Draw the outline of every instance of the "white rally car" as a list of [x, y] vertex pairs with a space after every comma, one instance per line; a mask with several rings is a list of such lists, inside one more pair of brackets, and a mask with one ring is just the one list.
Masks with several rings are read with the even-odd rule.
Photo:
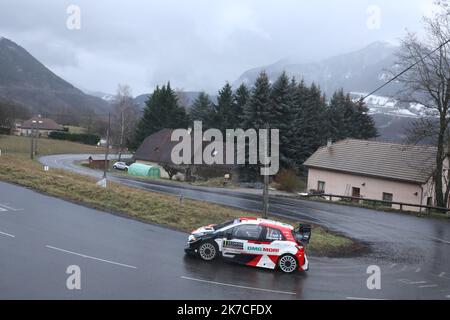
[[309, 267], [308, 259], [305, 252], [305, 246], [309, 243], [311, 236], [311, 225], [301, 225], [296, 229], [290, 225], [274, 221], [257, 218], [239, 218], [219, 225], [211, 225], [197, 229], [190, 234], [185, 250], [187, 254], [197, 256], [206, 261], [211, 261], [219, 257], [245, 265], [270, 269], [278, 269], [286, 273], [292, 273], [296, 271], [307, 271]]

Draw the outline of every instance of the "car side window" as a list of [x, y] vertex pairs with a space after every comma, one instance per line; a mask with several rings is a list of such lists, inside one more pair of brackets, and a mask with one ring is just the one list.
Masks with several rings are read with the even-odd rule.
[[284, 238], [280, 230], [272, 228], [267, 228], [266, 235], [266, 240], [271, 241], [280, 241], [284, 239]]
[[235, 227], [233, 231], [233, 238], [237, 239], [248, 240], [258, 240], [260, 239], [263, 228], [261, 226], [257, 225], [243, 225], [241, 226]]

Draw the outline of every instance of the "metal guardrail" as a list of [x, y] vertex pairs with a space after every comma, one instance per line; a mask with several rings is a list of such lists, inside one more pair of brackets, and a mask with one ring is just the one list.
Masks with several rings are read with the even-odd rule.
[[369, 202], [380, 205], [380, 207], [384, 205], [384, 207], [391, 207], [395, 205], [400, 207], [400, 211], [405, 211], [404, 208], [407, 207], [420, 208], [420, 212], [422, 212], [422, 209], [426, 209], [427, 212], [432, 211], [437, 211], [444, 212], [448, 214], [450, 213], [450, 208], [445, 208], [425, 205], [421, 205], [401, 202], [390, 201], [371, 199], [359, 197], [348, 196], [344, 196], [329, 194], [322, 194], [318, 193], [316, 194], [310, 194], [306, 196], [307, 198], [312, 197], [322, 197], [329, 200], [331, 202], [335, 198], [343, 200], [349, 200], [358, 203], [363, 202], [361, 201]]

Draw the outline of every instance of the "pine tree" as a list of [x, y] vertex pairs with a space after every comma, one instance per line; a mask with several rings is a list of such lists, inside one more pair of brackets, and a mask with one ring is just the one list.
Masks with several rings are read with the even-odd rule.
[[169, 128], [174, 129], [187, 127], [188, 123], [188, 118], [185, 109], [178, 105], [176, 94], [171, 88], [169, 83], [165, 86], [161, 87], [157, 86], [153, 93], [151, 94], [146, 102], [143, 115], [137, 126], [134, 138], [133, 148], [137, 148], [142, 143], [145, 138], [165, 128]]
[[194, 102], [190, 111], [190, 117], [192, 121], [202, 121], [203, 127], [205, 129], [213, 128], [215, 124], [216, 113], [214, 107], [213, 103], [209, 97], [209, 95], [204, 92], [201, 92]]
[[246, 129], [248, 128], [252, 128], [257, 130], [265, 128], [265, 124], [268, 122], [269, 118], [268, 114], [268, 110], [270, 102], [270, 92], [271, 88], [269, 80], [267, 75], [265, 71], [262, 71], [256, 80], [254, 86], [251, 91], [251, 94], [246, 105], [244, 107], [242, 119], [242, 127]]
[[241, 127], [242, 120], [244, 111], [244, 108], [248, 101], [250, 96], [250, 92], [245, 84], [241, 84], [238, 88], [235, 93], [235, 100], [233, 116], [233, 121], [232, 121], [234, 125], [233, 128], [235, 129]]
[[216, 116], [214, 120], [216, 127], [223, 132], [227, 129], [231, 129], [235, 128], [238, 115], [235, 114], [236, 110], [236, 98], [233, 92], [231, 85], [227, 82], [223, 88], [219, 91], [217, 103], [216, 108]]
[[299, 173], [306, 173], [303, 164], [318, 148], [326, 143], [328, 131], [325, 125], [326, 123], [326, 103], [319, 87], [317, 87], [314, 83], [308, 88], [303, 81], [297, 86], [296, 99], [296, 123], [297, 128], [296, 132], [295, 161], [297, 169]]
[[350, 134], [347, 132], [347, 128], [345, 120], [346, 117], [345, 106], [346, 103], [343, 89], [336, 91], [333, 95], [329, 105], [327, 109], [327, 120], [328, 134], [328, 138], [334, 141], [338, 141], [345, 138]]
[[353, 125], [354, 131], [352, 137], [358, 139], [369, 139], [378, 137], [378, 132], [373, 119], [368, 113], [368, 109], [363, 102], [356, 102], [358, 103], [351, 102], [354, 106], [355, 110], [353, 117]]
[[[244, 107], [242, 116], [241, 127], [244, 129], [256, 129], [254, 130], [264, 129], [269, 119], [268, 112], [270, 101], [270, 91], [271, 89], [269, 80], [267, 75], [263, 70], [256, 80], [247, 102]], [[260, 165], [248, 165], [241, 167], [240, 174], [240, 178], [245, 181], [256, 181], [261, 179], [260, 172]], [[246, 150], [248, 150], [248, 141]]]
[[353, 102], [349, 94], [345, 95], [343, 89], [341, 89], [335, 92], [328, 108], [327, 114], [329, 131], [329, 138], [335, 141], [337, 141], [349, 138], [362, 139], [368, 139], [376, 137], [378, 134], [372, 118], [368, 113], [368, 110], [364, 104]]
[[290, 149], [294, 139], [295, 121], [295, 117], [293, 117], [294, 107], [295, 84], [291, 82], [284, 71], [272, 85], [270, 96], [270, 102], [268, 108], [268, 121], [271, 129], [278, 129], [280, 136], [280, 146], [279, 151], [280, 159], [280, 163], [283, 168], [290, 168], [295, 167], [295, 161], [291, 158], [290, 153], [292, 153]]

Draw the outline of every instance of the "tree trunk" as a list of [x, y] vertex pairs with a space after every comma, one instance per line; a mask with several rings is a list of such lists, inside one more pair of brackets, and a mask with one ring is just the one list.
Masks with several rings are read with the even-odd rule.
[[444, 196], [443, 185], [443, 163], [445, 158], [444, 155], [445, 151], [444, 149], [446, 126], [446, 121], [445, 116], [440, 116], [440, 125], [438, 138], [436, 160], [435, 183], [435, 187], [436, 205], [439, 207], [446, 207]]
[[120, 162], [121, 160], [123, 147], [124, 133], [124, 125], [125, 127], [124, 119], [124, 115], [122, 111], [121, 116], [121, 130], [119, 146], [119, 152], [118, 161]]

